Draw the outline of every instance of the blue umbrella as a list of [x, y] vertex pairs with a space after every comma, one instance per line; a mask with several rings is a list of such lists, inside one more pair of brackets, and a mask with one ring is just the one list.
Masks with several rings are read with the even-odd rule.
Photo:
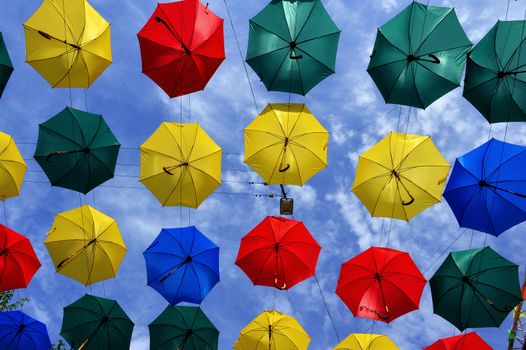
[[47, 350], [51, 349], [51, 342], [45, 324], [30, 317], [19, 311], [0, 312], [0, 349], [9, 350]]
[[219, 280], [219, 247], [212, 242], [193, 226], [192, 227], [163, 229], [153, 243], [143, 252], [146, 263], [148, 285], [157, 291], [171, 304], [176, 304], [180, 302], [187, 302], [200, 304], [209, 292]]
[[461, 227], [470, 228], [497, 236], [508, 229], [526, 220], [526, 147], [503, 142], [492, 139], [484, 144], [457, 159], [450, 178], [445, 190], [444, 196], [456, 217]]

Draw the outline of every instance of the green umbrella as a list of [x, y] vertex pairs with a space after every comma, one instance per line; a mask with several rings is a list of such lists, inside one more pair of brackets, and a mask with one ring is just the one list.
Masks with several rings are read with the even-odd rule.
[[246, 61], [261, 79], [269, 91], [277, 91], [290, 92], [304, 95], [322, 80], [335, 72], [335, 63], [340, 31], [331, 19], [320, 0], [274, 0], [250, 20], [249, 39]]
[[1, 32], [0, 33], [0, 97], [1, 97], [5, 87], [14, 69], [11, 61]]
[[150, 334], [150, 349], [155, 350], [217, 350], [218, 346], [218, 342], [219, 332], [199, 307], [168, 306], [149, 326]]
[[518, 266], [501, 256], [489, 247], [454, 252], [450, 253], [431, 279], [430, 283], [435, 313], [441, 316], [462, 331], [467, 328], [486, 327], [499, 327], [510, 312], [522, 299], [518, 273]]
[[67, 107], [63, 111], [40, 125], [37, 146], [34, 157], [46, 174], [52, 185], [71, 189], [85, 194], [102, 183], [113, 177], [120, 144], [105, 122], [102, 116], [85, 112]]
[[77, 350], [113, 350], [117, 349], [122, 350], [129, 349], [134, 324], [116, 301], [86, 294], [86, 295], [64, 308], [64, 316], [60, 335], [68, 342], [72, 349]]
[[481, 40], [473, 49], [468, 56], [464, 89], [464, 96], [490, 123], [501, 122], [526, 121], [526, 21], [499, 21]]
[[442, 96], [459, 86], [463, 71], [467, 53], [472, 45], [463, 30], [459, 22], [454, 9], [445, 7], [426, 6], [417, 2], [413, 2], [395, 17], [378, 29], [375, 45], [368, 68], [369, 73], [387, 103], [398, 104], [425, 108]]

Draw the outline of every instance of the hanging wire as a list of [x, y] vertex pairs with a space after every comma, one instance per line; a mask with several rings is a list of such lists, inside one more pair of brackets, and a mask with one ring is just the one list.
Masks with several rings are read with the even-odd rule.
[[325, 308], [327, 313], [329, 317], [333, 328], [337, 338], [338, 342], [342, 341], [340, 339], [340, 337], [338, 331], [336, 327], [335, 322], [330, 312], [326, 299], [324, 295], [320, 284], [316, 274], [315, 273], [314, 277], [324, 303]]

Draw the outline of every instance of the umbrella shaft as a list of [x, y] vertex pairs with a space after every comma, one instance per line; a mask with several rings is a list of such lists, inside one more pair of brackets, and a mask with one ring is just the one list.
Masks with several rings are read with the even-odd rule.
[[190, 55], [191, 53], [190, 51], [176, 32], [174, 32], [170, 26], [161, 18], [159, 17], [155, 17], [155, 20], [158, 22], [163, 24], [168, 30], [176, 39], [182, 47], [187, 55]]
[[483, 181], [481, 181], [480, 184], [481, 186], [486, 187], [505, 192], [510, 194], [524, 198], [526, 198], [526, 194], [519, 193], [493, 185], [490, 184]]
[[57, 265], [57, 270], [61, 269], [64, 266], [81, 253], [92, 244], [95, 243], [96, 243], [96, 239], [92, 239], [88, 244], [84, 246], [76, 252], [64, 259]]
[[75, 44], [70, 43], [65, 40], [62, 40], [55, 37], [49, 34], [39, 30], [38, 33], [44, 37], [45, 38], [49, 40], [53, 39], [68, 45], [80, 51], [81, 47]]

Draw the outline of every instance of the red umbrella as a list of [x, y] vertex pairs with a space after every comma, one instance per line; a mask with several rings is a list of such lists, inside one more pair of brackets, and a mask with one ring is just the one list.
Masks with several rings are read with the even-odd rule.
[[420, 299], [427, 280], [420, 272], [408, 253], [388, 248], [372, 247], [362, 253], [342, 264], [336, 292], [356, 317], [370, 318], [389, 323], [400, 316], [419, 308]]
[[269, 216], [262, 221], [250, 232], [242, 238], [237, 258], [236, 263], [249, 277], [255, 285], [271, 286], [280, 289], [288, 289], [300, 282], [314, 275], [318, 258], [321, 248], [306, 228], [302, 222], [281, 217]]
[[138, 34], [142, 60], [142, 71], [155, 82], [171, 97], [179, 96], [202, 90], [225, 58], [224, 45], [223, 20], [216, 15], [197, 0], [184, 0], [175, 2], [158, 4], [152, 16]]
[[460, 335], [441, 339], [429, 346], [423, 349], [426, 350], [490, 350], [494, 349], [486, 343], [479, 335], [474, 332], [463, 334]]
[[41, 265], [37, 257], [29, 240], [25, 237], [0, 224], [0, 291], [10, 290], [20, 288], [26, 288], [34, 274], [39, 269]]

